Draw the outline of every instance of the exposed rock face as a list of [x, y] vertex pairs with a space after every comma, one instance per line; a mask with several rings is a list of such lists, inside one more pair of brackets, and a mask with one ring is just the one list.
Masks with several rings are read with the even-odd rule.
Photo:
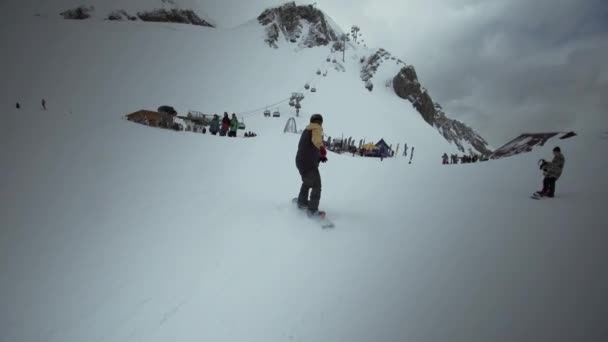
[[110, 13], [106, 19], [109, 20], [119, 21], [126, 20], [134, 21], [138, 18], [129, 14], [124, 10], [115, 10]]
[[401, 60], [397, 61], [395, 57], [392, 57], [390, 53], [384, 49], [380, 48], [373, 54], [366, 59], [365, 57], [362, 57], [360, 61], [362, 64], [360, 75], [363, 82], [365, 82], [365, 87], [370, 91], [372, 91], [374, 86], [372, 80], [376, 72], [382, 63], [390, 59], [392, 59], [397, 64], [404, 64]]
[[338, 33], [328, 23], [323, 12], [317, 9], [312, 5], [302, 6], [296, 6], [295, 2], [290, 2], [279, 7], [268, 9], [263, 12], [257, 19], [260, 24], [266, 27], [266, 36], [265, 41], [270, 47], [278, 48], [278, 43], [281, 33], [286, 40], [292, 43], [298, 43], [300, 47], [326, 46], [331, 42], [338, 41]]
[[394, 91], [398, 96], [411, 102], [416, 109], [422, 116], [424, 120], [432, 126], [437, 128], [440, 133], [449, 141], [454, 143], [460, 151], [467, 153], [472, 151], [465, 151], [464, 142], [468, 143], [479, 153], [487, 157], [491, 152], [488, 148], [487, 141], [474, 130], [460, 121], [448, 118], [439, 104], [435, 103], [425, 88], [422, 87], [418, 80], [417, 75], [413, 66], [409, 65], [402, 68], [400, 72], [395, 76], [392, 83]]
[[522, 134], [508, 143], [492, 152], [492, 154], [488, 157], [491, 159], [498, 159], [513, 156], [518, 154], [530, 152], [536, 147], [545, 145], [550, 140], [557, 137], [560, 134], [564, 134], [558, 139], [562, 140], [571, 138], [578, 135], [574, 132], [549, 132], [547, 133], [528, 133]]
[[87, 19], [91, 17], [91, 13], [95, 10], [93, 6], [88, 7], [84, 6], [79, 6], [79, 7], [61, 12], [60, 15], [65, 19], [78, 20], [82, 20]]
[[200, 26], [212, 27], [214, 26], [199, 17], [195, 12], [191, 10], [173, 9], [169, 10], [161, 9], [145, 12], [138, 12], [138, 16], [142, 21], [157, 22], [162, 22], [177, 23], [197, 25]]
[[[136, 21], [138, 18], [143, 21], [155, 22], [176, 23], [186, 24], [210, 27], [214, 27], [213, 25], [199, 17], [193, 10], [187, 9], [188, 10], [174, 8], [176, 9], [157, 9], [149, 11], [138, 12], [137, 16], [129, 14], [126, 10], [113, 10], [104, 18], [107, 20], [115, 20], [117, 21], [126, 20]], [[63, 12], [59, 14], [65, 18], [63, 19], [74, 19], [81, 20], [91, 18], [94, 7], [89, 7], [82, 6]]]

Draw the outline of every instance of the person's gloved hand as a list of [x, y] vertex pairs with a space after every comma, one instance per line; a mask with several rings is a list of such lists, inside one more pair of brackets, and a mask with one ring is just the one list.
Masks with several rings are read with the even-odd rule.
[[538, 163], [539, 165], [539, 169], [543, 170], [545, 167], [547, 163], [547, 161], [543, 159], [540, 159]]
[[320, 148], [320, 161], [324, 163], [328, 160], [326, 156], [327, 154], [327, 152], [325, 146], [322, 145]]

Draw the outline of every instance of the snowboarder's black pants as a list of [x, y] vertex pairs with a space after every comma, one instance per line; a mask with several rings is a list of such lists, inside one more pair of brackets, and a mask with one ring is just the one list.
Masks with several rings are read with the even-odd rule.
[[[307, 205], [309, 210], [318, 210], [321, 193], [321, 179], [318, 167], [313, 169], [304, 171], [300, 170], [300, 174], [302, 179], [302, 183], [298, 198], [298, 203], [301, 205]], [[310, 192], [310, 198], [309, 195], [309, 190]]]
[[554, 197], [556, 180], [558, 180], [554, 177], [545, 177], [543, 181], [543, 187], [542, 194], [549, 197]]

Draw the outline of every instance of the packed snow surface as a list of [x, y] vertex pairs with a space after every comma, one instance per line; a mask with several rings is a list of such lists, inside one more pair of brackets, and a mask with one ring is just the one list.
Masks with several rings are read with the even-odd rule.
[[[606, 151], [608, 141], [587, 133], [565, 141], [554, 140], [529, 154], [477, 164], [441, 166], [439, 156], [451, 146], [412, 109], [389, 92], [369, 94], [355, 74], [329, 70], [329, 77], [316, 78], [318, 94], [307, 93], [299, 128], [303, 128], [311, 112], [324, 113], [326, 133], [410, 143], [417, 146], [412, 164], [404, 157], [381, 160], [332, 154], [321, 168], [323, 187], [321, 204], [337, 227], [324, 231], [290, 204], [301, 183], [294, 164], [298, 135], [281, 133], [292, 108], [282, 103], [282, 118], [263, 118], [262, 109], [303, 86], [329, 54], [321, 48], [295, 52], [286, 45], [277, 50], [264, 46], [262, 29], [253, 23], [228, 31], [178, 25], [139, 23], [75, 22], [31, 17], [20, 30], [1, 30], [2, 66], [4, 88], [0, 98], [3, 107], [0, 140], [0, 341], [575, 341], [597, 341], [606, 324], [596, 315], [606, 307], [607, 270], [603, 256], [607, 239], [608, 213], [604, 208], [608, 187]], [[154, 109], [166, 103], [181, 111], [240, 112], [263, 108], [241, 116], [257, 138], [229, 138], [152, 128], [124, 120], [123, 115], [142, 108]], [[528, 197], [541, 186], [537, 159], [548, 158], [555, 143], [561, 146], [567, 162], [554, 199], [537, 201]], [[43, 96], [49, 110], [39, 109]]]

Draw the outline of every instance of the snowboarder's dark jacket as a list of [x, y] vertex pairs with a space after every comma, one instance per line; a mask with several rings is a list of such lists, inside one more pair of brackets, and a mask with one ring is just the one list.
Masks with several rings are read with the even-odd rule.
[[565, 159], [562, 153], [561, 152], [556, 154], [556, 155], [552, 161], [545, 164], [544, 168], [546, 171], [545, 176], [549, 178], [554, 178], [559, 179], [562, 173], [563, 168], [565, 163]]
[[301, 173], [304, 173], [313, 169], [318, 168], [320, 162], [321, 156], [320, 150], [323, 146], [323, 128], [317, 123], [310, 123], [302, 133], [298, 146], [298, 149], [296, 157], [296, 166]]

